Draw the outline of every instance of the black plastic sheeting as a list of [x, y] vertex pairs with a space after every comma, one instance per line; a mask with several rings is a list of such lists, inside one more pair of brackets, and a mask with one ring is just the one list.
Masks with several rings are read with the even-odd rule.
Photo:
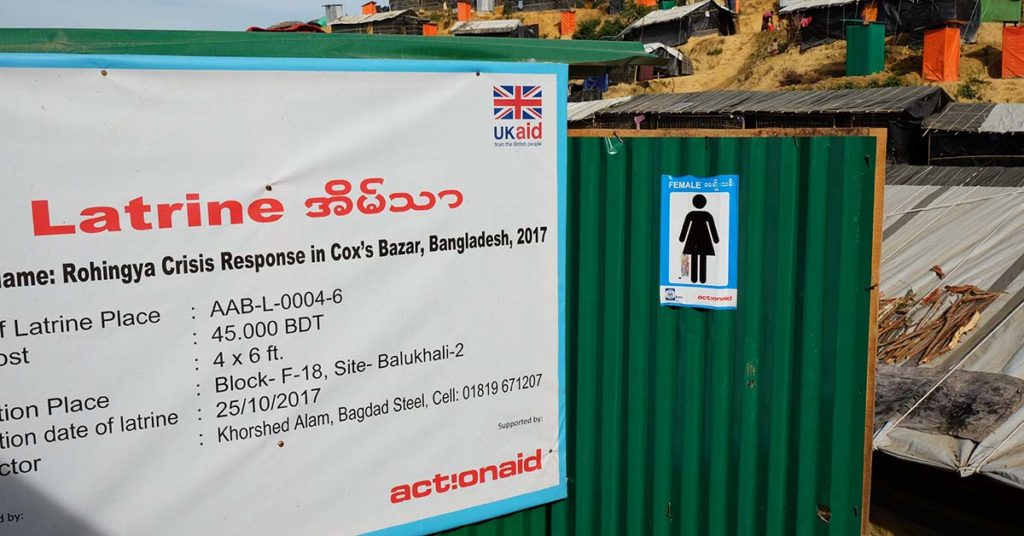
[[715, 3], [710, 3], [706, 6], [694, 11], [683, 17], [674, 20], [652, 24], [634, 29], [622, 35], [623, 39], [629, 41], [639, 41], [645, 44], [660, 43], [670, 46], [678, 46], [686, 43], [692, 37], [719, 33], [723, 35], [732, 35], [736, 33], [736, 27], [732, 12], [719, 8]]
[[1024, 134], [976, 133], [953, 133], [930, 131], [929, 136], [928, 163], [934, 165], [970, 166], [974, 165], [1019, 167], [1024, 166]]
[[793, 19], [798, 26], [801, 19], [809, 17], [811, 22], [805, 27], [801, 27], [800, 32], [801, 41], [800, 46], [801, 51], [814, 47], [845, 39], [845, 20], [859, 19], [859, 3], [849, 4], [810, 9], [802, 12]]
[[894, 35], [899, 39], [906, 38], [910, 47], [922, 47], [924, 30], [928, 28], [940, 26], [949, 21], [963, 21], [967, 23], [961, 30], [961, 40], [966, 43], [977, 43], [977, 34], [980, 26], [981, 12], [980, 0], [881, 0], [879, 7], [879, 21], [886, 23], [886, 35]]

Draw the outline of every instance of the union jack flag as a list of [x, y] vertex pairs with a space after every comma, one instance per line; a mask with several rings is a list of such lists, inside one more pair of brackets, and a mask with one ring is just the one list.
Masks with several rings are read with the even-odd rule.
[[519, 86], [503, 85], [501, 86], [493, 86], [493, 95], [494, 117], [499, 120], [540, 120], [542, 116], [542, 95], [541, 86], [533, 85]]

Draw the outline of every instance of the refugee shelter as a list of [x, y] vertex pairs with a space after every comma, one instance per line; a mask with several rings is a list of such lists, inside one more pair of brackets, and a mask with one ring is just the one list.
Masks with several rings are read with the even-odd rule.
[[653, 11], [625, 28], [617, 37], [622, 40], [639, 41], [646, 44], [659, 43], [673, 47], [686, 43], [691, 37], [714, 34], [731, 35], [736, 32], [736, 14], [713, 0], [706, 0], [693, 4], [674, 7], [670, 9]]
[[956, 472], [963, 476], [982, 474], [1018, 488], [1024, 487], [1024, 272], [1024, 168], [928, 166], [891, 166], [887, 172], [881, 265], [874, 448], [899, 458]]
[[644, 45], [645, 52], [666, 59], [665, 65], [657, 65], [637, 66], [636, 81], [644, 81], [656, 78], [667, 77], [685, 76], [694, 74], [694, 68], [690, 59], [683, 53], [676, 48], [667, 46], [661, 43], [650, 43]]
[[405, 35], [421, 35], [423, 26], [428, 20], [418, 16], [414, 10], [406, 9], [379, 13], [344, 16], [330, 22], [331, 33], [336, 34], [345, 33]]
[[901, 0], [880, 0], [879, 20], [886, 24], [886, 35], [895, 36], [897, 42], [906, 43], [915, 48], [922, 47], [925, 30], [943, 25], [951, 21], [959, 21], [963, 23], [960, 33], [962, 42], [967, 43], [977, 43], [977, 34], [981, 20], [981, 0], [920, 0], [912, 2]]
[[1024, 166], [1024, 104], [984, 104], [957, 103], [949, 105], [939, 113], [924, 121], [928, 137], [928, 162], [932, 164], [959, 165]]
[[447, 1], [443, 0], [390, 0], [389, 4], [390, 10], [395, 11], [410, 9], [422, 11], [440, 11], [447, 5], [449, 9], [454, 9], [456, 0]]
[[503, 0], [504, 12], [506, 14], [512, 13], [518, 11], [535, 11], [566, 10], [580, 8], [584, 7], [584, 2], [581, 0]]
[[707, 128], [711, 129], [881, 127], [888, 130], [887, 159], [891, 162], [925, 163], [926, 141], [922, 136], [924, 119], [937, 112], [953, 100], [939, 87], [898, 87], [893, 88], [802, 91], [752, 91], [734, 90], [640, 95], [597, 112], [593, 122], [602, 128], [633, 129]]
[[859, 7], [863, 4], [858, 0], [790, 0], [779, 11], [780, 17], [787, 18], [792, 28], [799, 28], [800, 44], [801, 51], [814, 47], [845, 39], [845, 31], [846, 21], [861, 18]]
[[450, 35], [457, 36], [497, 37], [518, 38], [538, 38], [537, 26], [527, 26], [517, 19], [509, 19], [507, 20], [479, 20], [463, 22], [457, 22], [449, 29]]

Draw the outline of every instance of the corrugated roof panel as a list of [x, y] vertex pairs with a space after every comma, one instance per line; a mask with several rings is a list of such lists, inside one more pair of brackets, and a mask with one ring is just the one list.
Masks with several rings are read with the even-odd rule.
[[[935, 288], [951, 285], [973, 285], [1003, 294], [984, 311], [976, 327], [961, 338], [958, 346], [921, 368], [946, 371], [959, 370], [1003, 374], [1024, 380], [1024, 241], [1019, 239], [1024, 233], [1024, 168], [928, 166], [891, 166], [887, 176], [885, 216], [883, 234], [881, 292], [887, 296], [900, 295], [911, 288], [920, 297]], [[979, 472], [1024, 489], [1024, 409], [1012, 410], [981, 442], [917, 430], [900, 424], [916, 410], [895, 415], [875, 436], [875, 447], [899, 457], [958, 471], [964, 476]], [[938, 264], [946, 276], [940, 280], [930, 269]]]
[[640, 42], [524, 39], [507, 39], [488, 37], [463, 37], [457, 40], [423, 36], [397, 35], [269, 33], [206, 31], [66, 29], [0, 29], [0, 52], [23, 53], [124, 54], [192, 56], [334, 58], [425, 60], [544, 62], [563, 63], [573, 66], [591, 65], [664, 64], [663, 59], [645, 53]]
[[977, 132], [994, 107], [992, 104], [953, 103], [945, 107], [941, 112], [926, 119], [923, 124], [927, 129], [938, 130]]
[[673, 113], [716, 114], [751, 113], [907, 113], [922, 117], [932, 112], [934, 108], [951, 99], [939, 87], [899, 87], [870, 89], [797, 91], [755, 91], [735, 90], [654, 94], [638, 96], [629, 101], [605, 110], [608, 114]]
[[475, 34], [505, 32], [513, 32], [524, 25], [519, 19], [510, 19], [508, 20], [484, 20], [457, 22], [450, 28], [450, 33], [455, 34]]
[[332, 25], [356, 25], [374, 22], [378, 22], [397, 18], [407, 13], [411, 12], [415, 13], [413, 10], [407, 9], [405, 10], [383, 12], [372, 14], [346, 16], [340, 17], [329, 23]]
[[[567, 326], [567, 417], [569, 498], [563, 501], [461, 530], [459, 536], [557, 535], [814, 536], [859, 534], [863, 518], [864, 434], [871, 308], [876, 139], [872, 137], [762, 138], [707, 138], [631, 137], [624, 132], [612, 155], [604, 138], [569, 138]], [[735, 311], [672, 309], [657, 306], [660, 191], [660, 175], [739, 173], [740, 177], [740, 304]]]
[[1000, 104], [954, 103], [945, 107], [942, 112], [929, 118], [924, 122], [924, 126], [930, 130], [956, 132], [977, 132], [1010, 134], [1015, 133], [1024, 133], [1024, 104], [1018, 103]]
[[574, 102], [568, 103], [568, 112], [567, 114], [568, 122], [582, 121], [592, 118], [596, 112], [613, 105], [629, 100], [632, 97], [622, 97], [618, 98], [581, 102]]

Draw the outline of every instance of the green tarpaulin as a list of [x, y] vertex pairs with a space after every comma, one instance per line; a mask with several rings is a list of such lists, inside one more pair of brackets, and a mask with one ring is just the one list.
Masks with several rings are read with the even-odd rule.
[[564, 63], [574, 67], [637, 64], [661, 64], [665, 60], [645, 53], [642, 43], [631, 42], [482, 38], [462, 37], [457, 38], [387, 35], [275, 33], [143, 30], [35, 29], [0, 29], [0, 52], [13, 53], [133, 54], [152, 55], [259, 57], [294, 57], [427, 60], [454, 60]]
[[992, 22], [1015, 21], [1021, 20], [1022, 12], [1022, 5], [1021, 0], [981, 0], [981, 20], [984, 22]]
[[847, 49], [846, 76], [858, 76], [874, 74], [884, 70], [885, 42], [885, 24], [876, 22], [869, 23], [855, 22], [847, 22], [846, 29]]

